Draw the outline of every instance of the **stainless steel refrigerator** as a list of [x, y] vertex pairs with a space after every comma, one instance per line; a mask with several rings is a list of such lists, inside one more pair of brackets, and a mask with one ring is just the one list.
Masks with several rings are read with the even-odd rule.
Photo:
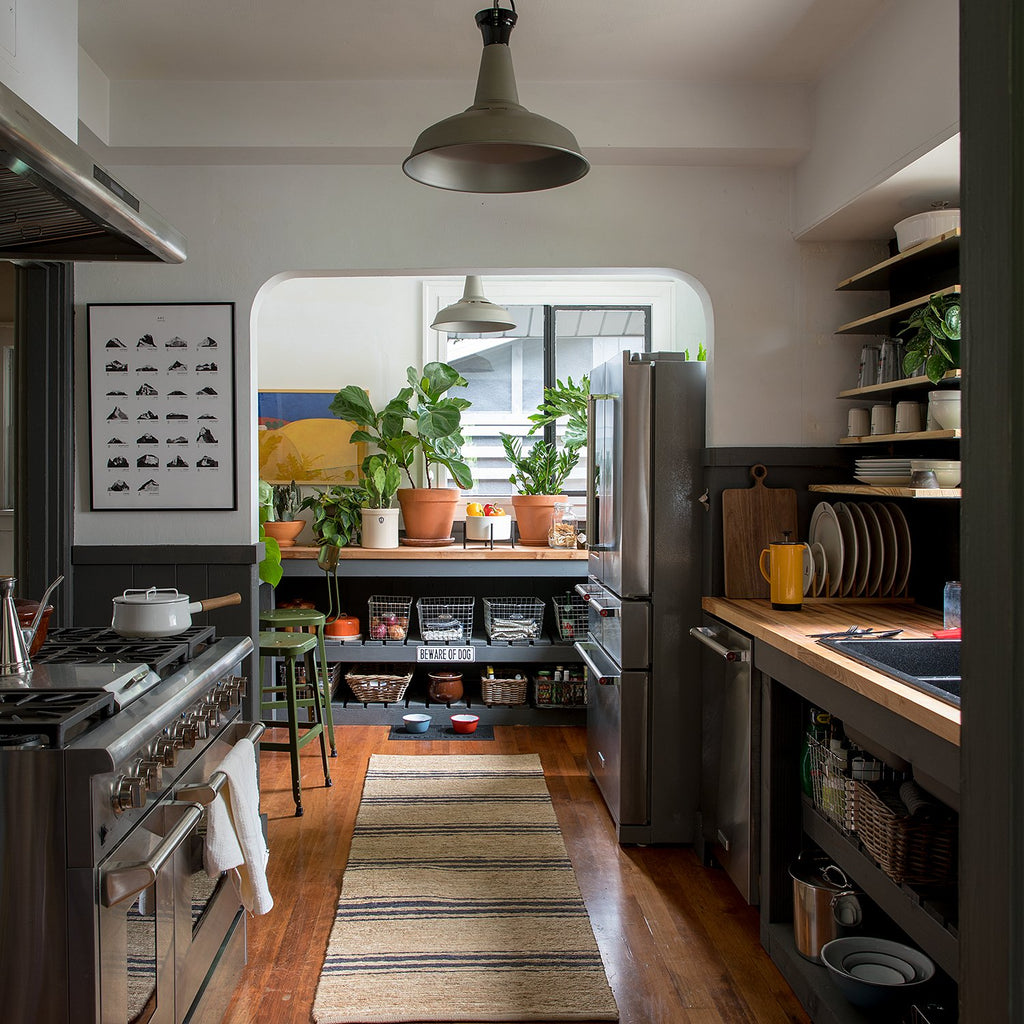
[[622, 843], [684, 843], [693, 841], [700, 793], [701, 694], [699, 645], [687, 635], [690, 625], [700, 617], [703, 460], [705, 437], [705, 363], [685, 360], [681, 353], [625, 353], [596, 368], [592, 374], [589, 424], [587, 525], [589, 552], [589, 582], [579, 588], [589, 599], [588, 638], [575, 646], [588, 667], [588, 766], [601, 791]]

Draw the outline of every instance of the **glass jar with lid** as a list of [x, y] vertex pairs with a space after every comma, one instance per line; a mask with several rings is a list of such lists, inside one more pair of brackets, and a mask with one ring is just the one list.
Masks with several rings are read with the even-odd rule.
[[573, 506], [565, 502], [555, 502], [554, 507], [553, 521], [548, 534], [549, 547], [574, 549], [577, 547], [578, 521]]

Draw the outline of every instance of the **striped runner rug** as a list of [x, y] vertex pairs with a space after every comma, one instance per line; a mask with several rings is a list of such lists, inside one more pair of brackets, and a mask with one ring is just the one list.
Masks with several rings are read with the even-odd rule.
[[439, 1022], [615, 1021], [618, 1013], [581, 895], [560, 833], [537, 755], [371, 755], [349, 859], [314, 1006], [315, 1024]]

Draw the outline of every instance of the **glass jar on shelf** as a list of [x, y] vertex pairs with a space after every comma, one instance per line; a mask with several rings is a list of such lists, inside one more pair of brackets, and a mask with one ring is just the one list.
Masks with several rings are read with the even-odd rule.
[[577, 548], [578, 522], [573, 506], [565, 502], [555, 502], [552, 524], [548, 534], [549, 547], [573, 549]]

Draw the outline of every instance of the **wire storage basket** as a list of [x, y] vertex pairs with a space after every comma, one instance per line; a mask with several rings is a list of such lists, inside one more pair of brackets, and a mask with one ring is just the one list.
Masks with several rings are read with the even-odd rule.
[[566, 708], [578, 708], [587, 706], [587, 692], [586, 669], [578, 666], [570, 666], [562, 670], [557, 670], [553, 673], [546, 671], [539, 671], [534, 678], [534, 702], [537, 707]]
[[364, 673], [359, 670], [359, 666], [353, 666], [346, 674], [346, 682], [356, 699], [362, 703], [389, 703], [398, 702], [403, 699], [413, 675], [412, 671], [402, 672], [398, 666], [382, 666], [373, 671]]
[[571, 591], [552, 598], [555, 614], [558, 637], [563, 641], [571, 643], [578, 639], [586, 639], [588, 627], [588, 602], [578, 593]]
[[369, 613], [368, 640], [405, 641], [408, 635], [412, 598], [405, 596], [371, 596], [368, 601]]
[[527, 698], [528, 678], [524, 673], [512, 671], [512, 675], [498, 676], [488, 674], [481, 677], [481, 695], [482, 701], [486, 706], [499, 705], [521, 705], [526, 703]]
[[854, 784], [848, 765], [848, 750], [834, 751], [827, 745], [812, 737], [807, 737], [810, 755], [813, 804], [830, 821], [845, 832], [854, 832], [853, 792]]
[[451, 644], [468, 643], [472, 636], [475, 599], [470, 597], [422, 597], [417, 600], [417, 609], [421, 639], [427, 643], [442, 643]]
[[493, 597], [483, 599], [484, 626], [490, 641], [527, 642], [540, 638], [543, 626], [544, 600], [532, 597]]

